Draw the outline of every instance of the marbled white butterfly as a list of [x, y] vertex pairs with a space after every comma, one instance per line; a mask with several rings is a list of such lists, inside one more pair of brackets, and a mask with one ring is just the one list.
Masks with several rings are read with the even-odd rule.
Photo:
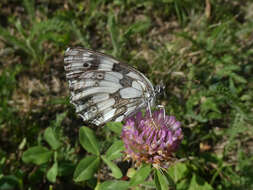
[[64, 60], [66, 73], [66, 77], [68, 81], [71, 94], [70, 100], [75, 107], [77, 112], [83, 119], [83, 120], [96, 125], [102, 125], [109, 121], [121, 121], [127, 117], [146, 107], [150, 110], [150, 107], [154, 105], [155, 98], [158, 93], [160, 93], [160, 85], [154, 88], [151, 83], [142, 73], [110, 56], [90, 50], [81, 48], [68, 48], [65, 53]]

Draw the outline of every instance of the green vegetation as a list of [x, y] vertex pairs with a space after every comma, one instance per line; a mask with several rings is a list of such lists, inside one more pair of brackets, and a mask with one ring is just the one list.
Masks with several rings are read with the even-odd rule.
[[[242, 1], [236, 0], [229, 1], [223, 0], [159, 0], [153, 1], [121, 0], [98, 0], [82, 1], [72, 0], [54, 1], [15, 0], [11, 1], [3, 0], [0, 4], [0, 145], [0, 190], [23, 189], [138, 189], [217, 190], [253, 190], [253, 117], [252, 113], [253, 99], [253, 2], [249, 0]], [[76, 114], [68, 99], [69, 93], [63, 66], [63, 53], [68, 46], [81, 46], [110, 54], [126, 62], [141, 71], [156, 85], [162, 80], [166, 87], [166, 92], [156, 103], [165, 105], [167, 114], [174, 115], [182, 123], [184, 138], [179, 150], [175, 155], [176, 159], [166, 173], [144, 165], [137, 167], [125, 161], [122, 152], [124, 147], [120, 139], [121, 123], [109, 123], [103, 128], [83, 127], [84, 123]]]

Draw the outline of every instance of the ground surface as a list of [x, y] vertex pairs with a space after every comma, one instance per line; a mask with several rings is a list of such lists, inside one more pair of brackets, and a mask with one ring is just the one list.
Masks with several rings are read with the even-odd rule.
[[[73, 172], [77, 162], [87, 154], [78, 144], [78, 130], [84, 123], [78, 118], [68, 100], [69, 93], [63, 66], [63, 54], [67, 47], [81, 46], [104, 52], [120, 59], [141, 71], [155, 84], [164, 81], [166, 94], [158, 99], [158, 104], [165, 104], [167, 115], [174, 115], [182, 123], [184, 139], [176, 157], [181, 163], [186, 172], [178, 174], [178, 179], [173, 178], [177, 185], [172, 188], [181, 189], [253, 189], [253, 131], [252, 127], [253, 83], [253, 24], [253, 1], [199, 0], [164, 0], [152, 1], [118, 0], [110, 1], [40, 0], [33, 3], [27, 0], [20, 1], [16, 0], [9, 1], [3, 0], [0, 5], [0, 189], [48, 189], [87, 188], [94, 189], [96, 178], [82, 183], [72, 181]], [[55, 181], [46, 175], [53, 162], [53, 157], [45, 165], [24, 163], [22, 159], [23, 152], [32, 146], [41, 145], [50, 148], [43, 138], [44, 130], [49, 127], [53, 128], [63, 145], [58, 150], [56, 161], [64, 163], [70, 168], [59, 172]], [[107, 168], [102, 166], [100, 180], [105, 181], [112, 178], [107, 173]], [[106, 133], [99, 129], [95, 129], [97, 134], [109, 144], [113, 140], [104, 137]], [[140, 185], [139, 188], [148, 189], [149, 187]], [[124, 168], [118, 159], [117, 165]], [[182, 171], [182, 167], [173, 169]]]

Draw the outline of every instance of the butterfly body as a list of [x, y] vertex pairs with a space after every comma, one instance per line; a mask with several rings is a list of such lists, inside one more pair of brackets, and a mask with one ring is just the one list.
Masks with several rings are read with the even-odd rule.
[[65, 53], [64, 61], [65, 63], [66, 77], [69, 83], [71, 95], [71, 102], [75, 107], [77, 112], [83, 119], [83, 120], [96, 125], [102, 125], [109, 121], [121, 121], [127, 117], [135, 113], [141, 109], [148, 106], [153, 106], [157, 92], [154, 88], [149, 80], [141, 73], [137, 70], [119, 61], [112, 57], [105, 54], [82, 48], [68, 48]]

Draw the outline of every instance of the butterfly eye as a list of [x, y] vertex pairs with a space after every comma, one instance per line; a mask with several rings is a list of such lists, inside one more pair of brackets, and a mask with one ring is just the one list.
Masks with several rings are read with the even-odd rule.
[[97, 75], [97, 79], [103, 79], [104, 77], [103, 73], [98, 73]]
[[83, 64], [84, 69], [85, 68], [89, 68], [91, 64], [86, 62]]

